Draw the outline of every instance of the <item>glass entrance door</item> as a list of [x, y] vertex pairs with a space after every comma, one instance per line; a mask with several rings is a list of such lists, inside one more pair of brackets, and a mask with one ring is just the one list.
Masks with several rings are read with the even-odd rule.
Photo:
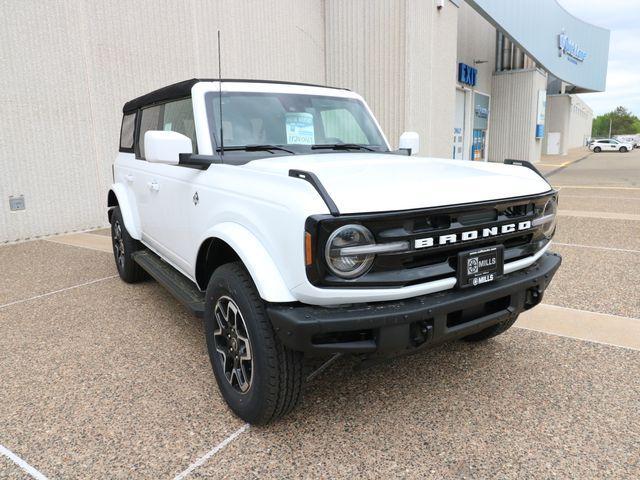
[[483, 161], [487, 159], [487, 137], [488, 121], [490, 112], [489, 105], [490, 96], [475, 92], [474, 95], [474, 109], [473, 126], [471, 148], [471, 160], [481, 160]]

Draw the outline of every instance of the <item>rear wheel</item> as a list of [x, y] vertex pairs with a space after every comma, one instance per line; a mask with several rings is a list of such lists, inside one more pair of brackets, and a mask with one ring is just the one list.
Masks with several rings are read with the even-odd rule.
[[124, 224], [121, 212], [119, 207], [115, 207], [112, 213], [111, 220], [111, 233], [114, 257], [120, 278], [128, 283], [134, 283], [145, 279], [147, 276], [146, 272], [133, 260], [132, 255], [134, 252], [143, 248], [139, 242], [131, 237]]
[[303, 355], [285, 347], [277, 337], [266, 313], [265, 307], [250, 276], [240, 262], [224, 264], [214, 272], [207, 288], [205, 304], [205, 327], [207, 346], [214, 374], [221, 393], [230, 408], [242, 419], [252, 424], [265, 424], [285, 415], [293, 409], [300, 400], [303, 386]]
[[508, 330], [516, 321], [518, 317], [516, 314], [515, 316], [505, 321], [491, 326], [487, 328], [476, 333], [470, 335], [463, 338], [463, 340], [471, 342], [477, 342], [486, 340], [501, 334]]
[[595, 146], [597, 147], [594, 147], [593, 151], [596, 153], [600, 153], [601, 151], [601, 147]]
[[626, 153], [628, 151], [627, 147], [623, 146], [621, 147], [620, 147], [619, 151], [622, 153]]

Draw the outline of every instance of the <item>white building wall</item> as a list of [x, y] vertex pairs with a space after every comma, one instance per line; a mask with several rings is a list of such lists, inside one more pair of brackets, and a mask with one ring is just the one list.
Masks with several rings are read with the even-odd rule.
[[455, 101], [455, 64], [458, 8], [450, 2], [445, 2], [444, 7], [438, 11], [434, 2], [418, 0], [351, 0], [326, 0], [327, 77], [329, 85], [340, 85], [356, 91], [365, 97], [393, 146], [397, 146], [399, 135], [406, 130], [418, 131], [421, 139], [421, 155], [450, 157], [451, 145], [451, 131]]
[[529, 70], [518, 70], [496, 73], [493, 77], [491, 112], [489, 134], [489, 161], [502, 162], [506, 159], [515, 159], [533, 162], [539, 161], [542, 147], [542, 140], [535, 138], [538, 98], [538, 91], [546, 89], [547, 76], [536, 69]]
[[[564, 94], [558, 94], [556, 95], [548, 95], [547, 100], [546, 123], [546, 134], [555, 132], [560, 133], [560, 155], [566, 155], [570, 149], [585, 146], [585, 140], [591, 136], [593, 117], [593, 112], [589, 106], [576, 95]], [[548, 137], [545, 137], [545, 150], [546, 146]]]
[[567, 146], [568, 149], [581, 147], [586, 145], [586, 140], [591, 137], [593, 118], [593, 111], [589, 106], [576, 95], [571, 95], [570, 125]]
[[567, 154], [566, 141], [566, 134], [569, 130], [570, 114], [570, 99], [569, 95], [548, 95], [547, 100], [545, 120], [545, 136], [543, 144], [543, 153], [548, 154], [553, 153], [554, 148], [549, 149], [548, 142], [550, 134], [560, 134], [560, 141], [559, 154]]
[[[261, 1], [197, 0], [178, 2], [163, 0], [97, 2], [89, 0], [69, 0], [62, 2], [6, 0], [2, 7], [0, 94], [4, 123], [0, 133], [0, 242], [4, 242], [106, 225], [106, 192], [111, 181], [111, 165], [117, 153], [122, 106], [125, 101], [171, 83], [194, 77], [217, 77], [217, 28], [222, 32], [223, 76], [325, 83], [325, 49], [324, 2], [317, 0], [265, 0]], [[8, 196], [25, 194], [26, 211], [9, 212]]]
[[465, 2], [460, 5], [458, 20], [458, 32], [457, 55], [458, 61], [478, 69], [477, 83], [474, 89], [486, 94], [490, 94], [492, 86], [492, 76], [495, 69], [496, 29], [486, 20]]

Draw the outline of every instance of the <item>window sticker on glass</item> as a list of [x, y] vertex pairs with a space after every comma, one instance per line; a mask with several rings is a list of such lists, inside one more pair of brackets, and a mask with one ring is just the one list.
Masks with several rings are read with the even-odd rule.
[[315, 136], [313, 115], [305, 112], [300, 112], [296, 113], [286, 113], [286, 123], [287, 143], [290, 144], [313, 145], [315, 142]]

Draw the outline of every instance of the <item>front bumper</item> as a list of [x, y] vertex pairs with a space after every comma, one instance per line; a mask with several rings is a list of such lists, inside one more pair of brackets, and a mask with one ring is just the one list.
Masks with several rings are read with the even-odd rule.
[[543, 293], [561, 264], [561, 258], [558, 254], [545, 253], [537, 262], [525, 269], [514, 272], [489, 285], [461, 290], [453, 290], [410, 298], [405, 300], [332, 307], [320, 307], [301, 304], [293, 305], [269, 304], [267, 310], [273, 325], [281, 341], [291, 349], [314, 355], [338, 353], [398, 354], [470, 335], [498, 323], [509, 321], [523, 311], [536, 305], [541, 301]]

